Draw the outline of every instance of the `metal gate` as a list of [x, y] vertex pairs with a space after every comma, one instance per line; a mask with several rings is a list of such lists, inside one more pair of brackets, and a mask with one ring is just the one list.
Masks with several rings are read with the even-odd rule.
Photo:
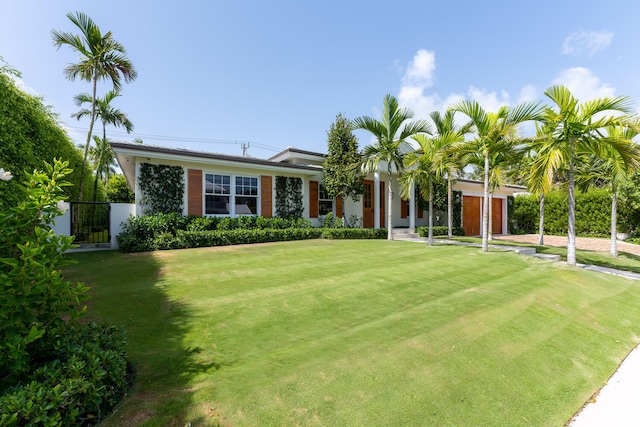
[[93, 244], [110, 243], [111, 238], [110, 227], [110, 204], [105, 202], [71, 202], [70, 206], [71, 212], [71, 234], [75, 237], [74, 244]]

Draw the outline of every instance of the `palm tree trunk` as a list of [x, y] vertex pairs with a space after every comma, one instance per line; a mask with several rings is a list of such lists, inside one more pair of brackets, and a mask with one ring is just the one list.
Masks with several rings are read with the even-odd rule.
[[392, 231], [392, 203], [393, 199], [392, 184], [391, 180], [392, 176], [390, 169], [388, 171], [388, 204], [387, 208], [388, 212], [387, 218], [388, 236], [388, 240], [393, 240]]
[[612, 185], [612, 194], [611, 217], [611, 245], [610, 252], [613, 257], [618, 257], [617, 246], [617, 235], [616, 237], [617, 229], [617, 190], [614, 182]]
[[538, 244], [540, 245], [544, 245], [544, 216], [545, 196], [543, 191], [540, 195], [539, 219], [539, 235]]
[[86, 164], [88, 156], [89, 148], [95, 120], [96, 101], [97, 89], [97, 76], [94, 70], [93, 83], [93, 91], [91, 112], [89, 129], [88, 131], [86, 143], [84, 149], [83, 159], [80, 176], [79, 182], [79, 186], [78, 201], [82, 201], [83, 191], [84, 177], [86, 169]]
[[432, 179], [433, 178], [429, 177], [429, 207], [428, 230], [428, 245], [433, 247], [433, 184]]
[[484, 176], [484, 199], [483, 208], [482, 231], [482, 252], [488, 252], [488, 214], [489, 192], [489, 156], [488, 151], [485, 155]]
[[576, 247], [575, 224], [575, 174], [574, 143], [573, 138], [570, 142], [569, 176], [568, 201], [568, 234], [567, 257], [567, 264], [572, 265], [576, 265]]
[[448, 199], [447, 203], [448, 203], [447, 209], [448, 221], [448, 238], [452, 240], [452, 222], [453, 218], [452, 217], [453, 213], [452, 206], [452, 199], [453, 195], [452, 184], [452, 177], [450, 172], [448, 175]]

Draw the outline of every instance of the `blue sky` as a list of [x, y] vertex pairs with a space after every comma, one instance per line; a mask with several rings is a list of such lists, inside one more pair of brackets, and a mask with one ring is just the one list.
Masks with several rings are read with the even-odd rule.
[[[25, 87], [41, 96], [57, 112], [74, 140], [83, 141], [89, 121], [77, 121], [69, 116], [77, 110], [72, 96], [91, 90], [88, 82], [68, 82], [62, 69], [77, 57], [68, 47], [56, 50], [51, 41], [51, 29], [77, 32], [65, 14], [81, 10], [124, 45], [140, 76], [112, 104], [128, 114], [136, 129], [131, 135], [110, 131], [110, 139], [129, 140], [138, 136], [146, 143], [241, 155], [240, 142], [250, 141], [249, 155], [266, 158], [289, 146], [320, 152], [326, 151], [326, 132], [339, 111], [351, 118], [363, 115], [378, 116], [384, 95], [390, 93], [422, 119], [435, 109], [444, 110], [453, 99], [474, 98], [491, 111], [501, 105], [540, 99], [548, 86], [562, 82], [582, 100], [611, 95], [628, 95], [640, 106], [639, 2], [612, 0], [606, 2], [585, 0], [456, 2], [404, 1], [395, 2], [363, 1], [126, 1], [94, 2], [62, 0], [4, 0], [0, 20], [0, 57], [21, 72]], [[371, 142], [369, 135], [359, 130], [360, 147]], [[102, 85], [98, 90], [103, 94], [110, 86]]]

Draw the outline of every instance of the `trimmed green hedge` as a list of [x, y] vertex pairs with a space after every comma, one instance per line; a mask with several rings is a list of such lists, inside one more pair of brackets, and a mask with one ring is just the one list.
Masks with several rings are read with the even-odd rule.
[[324, 238], [329, 239], [386, 239], [386, 229], [326, 228], [312, 228], [309, 219], [296, 219], [270, 218], [246, 216], [230, 218], [185, 217], [174, 214], [157, 214], [152, 216], [130, 217], [128, 223], [124, 224], [123, 232], [116, 237], [121, 252], [134, 252], [244, 244]]
[[[610, 235], [611, 219], [611, 193], [605, 189], [595, 189], [588, 192], [576, 192], [576, 234], [584, 236], [606, 236]], [[520, 195], [514, 199], [513, 213], [509, 223], [511, 233], [516, 234], [538, 233], [539, 215], [539, 196], [531, 195]], [[549, 234], [555, 234], [560, 235], [567, 234], [568, 228], [568, 205], [566, 192], [558, 191], [552, 191], [545, 195], [545, 212], [544, 233]]]
[[[433, 226], [433, 236], [448, 236], [448, 226]], [[428, 226], [420, 226], [422, 227], [417, 227], [416, 231], [417, 231], [420, 237], [428, 237]], [[464, 236], [464, 230], [460, 227], [452, 227], [452, 234], [455, 236]]]

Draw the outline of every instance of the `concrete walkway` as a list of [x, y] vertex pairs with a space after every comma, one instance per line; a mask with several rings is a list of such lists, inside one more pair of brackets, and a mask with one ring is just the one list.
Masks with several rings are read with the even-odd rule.
[[[565, 424], [569, 427], [601, 427], [605, 426], [628, 427], [640, 427], [640, 370], [640, 345], [633, 349], [601, 389], [595, 392], [588, 402]], [[577, 238], [577, 248], [604, 252], [608, 252], [610, 241], [607, 239]], [[616, 275], [640, 281], [640, 274], [603, 267], [590, 265], [578, 264], [577, 267], [602, 273]], [[517, 246], [497, 245], [489, 245], [491, 249], [508, 250], [528, 256], [536, 256], [559, 262], [559, 256], [542, 256], [545, 254], [536, 254], [535, 248], [525, 248]], [[515, 236], [496, 236], [496, 239], [503, 240], [537, 244], [537, 235]], [[621, 244], [617, 247], [619, 251], [640, 255], [640, 245]], [[566, 246], [566, 236], [562, 245], [562, 238], [555, 236], [545, 236], [545, 245], [556, 246]], [[446, 244], [481, 247], [480, 244], [452, 241], [444, 239], [436, 239], [435, 244]], [[407, 238], [406, 240], [426, 243], [426, 238]]]

